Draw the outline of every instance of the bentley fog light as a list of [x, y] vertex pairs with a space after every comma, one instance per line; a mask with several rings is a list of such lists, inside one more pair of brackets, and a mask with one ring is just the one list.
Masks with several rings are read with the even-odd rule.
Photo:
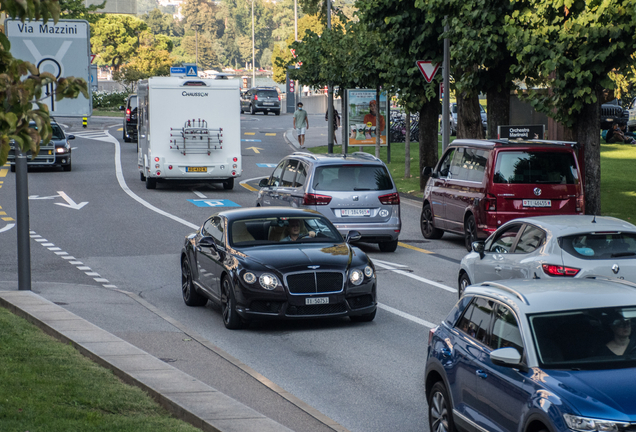
[[266, 273], [265, 273], [261, 275], [259, 279], [260, 285], [264, 288], [268, 290], [272, 290], [276, 288], [278, 284], [278, 279], [274, 275]]
[[356, 270], [351, 271], [349, 276], [350, 282], [354, 285], [359, 285], [362, 283], [363, 279], [363, 274], [361, 270], [358, 269], [354, 269]]
[[246, 272], [243, 276], [244, 281], [250, 284], [253, 284], [257, 280], [256, 276], [252, 273], [250, 272]]

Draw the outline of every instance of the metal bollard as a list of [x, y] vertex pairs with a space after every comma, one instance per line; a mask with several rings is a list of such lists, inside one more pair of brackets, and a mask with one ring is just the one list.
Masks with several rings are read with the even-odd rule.
[[83, 117], [82, 122], [83, 129], [84, 128], [88, 127], [87, 126], [87, 117]]

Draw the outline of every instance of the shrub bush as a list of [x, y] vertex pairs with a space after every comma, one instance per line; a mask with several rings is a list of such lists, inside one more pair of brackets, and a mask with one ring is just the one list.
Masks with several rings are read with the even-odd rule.
[[93, 109], [117, 109], [119, 106], [124, 105], [129, 94], [128, 92], [111, 92], [97, 91], [92, 93], [93, 105]]

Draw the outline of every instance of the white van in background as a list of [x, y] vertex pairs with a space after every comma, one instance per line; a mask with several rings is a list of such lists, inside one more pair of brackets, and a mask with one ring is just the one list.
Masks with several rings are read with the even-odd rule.
[[154, 190], [158, 181], [171, 180], [192, 180], [222, 183], [225, 190], [234, 187], [234, 178], [242, 176], [240, 129], [240, 93], [238, 80], [212, 80], [193, 77], [154, 77], [138, 82], [138, 164], [141, 180], [146, 182], [146, 188]]

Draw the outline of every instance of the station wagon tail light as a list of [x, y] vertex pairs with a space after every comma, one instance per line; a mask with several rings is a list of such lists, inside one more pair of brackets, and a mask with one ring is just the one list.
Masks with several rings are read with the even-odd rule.
[[548, 264], [543, 264], [542, 267], [545, 274], [552, 276], [558, 276], [573, 277], [577, 275], [580, 269], [558, 265]]
[[317, 194], [305, 193], [303, 197], [303, 205], [328, 205], [333, 198], [330, 196]]
[[281, 97], [282, 96], [278, 95], [278, 100], [281, 101]]
[[400, 203], [400, 198], [398, 193], [393, 193], [384, 195], [378, 197], [380, 201], [383, 205], [399, 205]]
[[496, 201], [496, 197], [492, 194], [487, 194], [485, 198], [484, 197], [485, 209], [488, 211], [495, 211], [497, 210]]
[[130, 121], [131, 111], [130, 107], [129, 109], [128, 107], [126, 110], [126, 120], [129, 121]]

